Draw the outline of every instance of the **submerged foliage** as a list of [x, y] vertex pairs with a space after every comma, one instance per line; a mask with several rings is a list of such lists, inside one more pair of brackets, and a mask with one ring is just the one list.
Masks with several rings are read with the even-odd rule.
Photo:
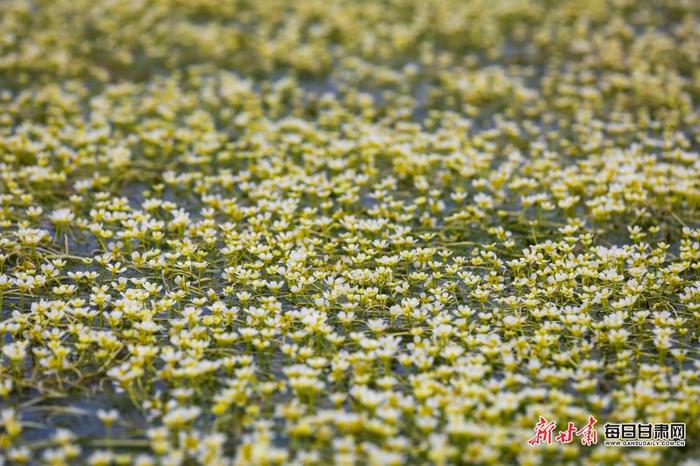
[[[700, 112], [700, 3], [689, 0], [567, 0], [218, 1], [214, 0], [7, 0], [0, 3], [0, 355], [0, 463], [61, 465], [484, 464], [671, 464], [697, 457], [700, 434]], [[686, 422], [688, 447], [630, 449], [580, 445], [527, 445], [539, 416], [583, 426], [591, 415], [604, 422]]]

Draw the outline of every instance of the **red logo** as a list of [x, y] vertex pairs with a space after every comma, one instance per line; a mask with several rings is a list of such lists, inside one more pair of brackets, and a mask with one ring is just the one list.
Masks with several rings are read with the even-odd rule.
[[[560, 444], [567, 444], [572, 443], [575, 437], [580, 437], [581, 444], [585, 446], [589, 446], [597, 444], [597, 432], [594, 427], [597, 421], [593, 415], [589, 416], [587, 424], [579, 430], [573, 422], [568, 422], [566, 430], [557, 432], [559, 433], [553, 439]], [[548, 421], [541, 415], [538, 421], [534, 428], [535, 435], [527, 441], [532, 446], [540, 445], [541, 443], [552, 444], [552, 440], [553, 432], [556, 427], [556, 421]]]

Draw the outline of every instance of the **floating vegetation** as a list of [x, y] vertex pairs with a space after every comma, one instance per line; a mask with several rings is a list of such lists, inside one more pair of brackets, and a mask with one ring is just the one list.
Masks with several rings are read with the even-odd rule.
[[[0, 9], [0, 465], [270, 465], [537, 464], [696, 465], [700, 451], [700, 3], [692, 0], [395, 0], [373, 1], [329, 0], [3, 0]], [[686, 447], [618, 448], [604, 445], [605, 423], [685, 424]]]

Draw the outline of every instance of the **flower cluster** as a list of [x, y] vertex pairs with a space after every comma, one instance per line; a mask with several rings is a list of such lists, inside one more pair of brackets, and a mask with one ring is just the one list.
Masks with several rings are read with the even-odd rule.
[[[5, 0], [0, 11], [0, 464], [178, 465], [629, 464], [678, 463], [696, 457], [700, 425], [700, 11], [693, 1], [505, 0], [286, 1], [144, 0]], [[685, 449], [619, 449], [573, 443], [534, 448], [528, 444], [536, 419], [564, 419], [583, 426], [592, 416], [604, 422], [686, 422], [689, 444]]]

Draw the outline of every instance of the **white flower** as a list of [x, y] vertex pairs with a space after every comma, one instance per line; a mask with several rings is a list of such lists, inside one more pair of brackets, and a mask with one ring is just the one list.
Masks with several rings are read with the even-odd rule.
[[75, 217], [71, 210], [67, 208], [63, 208], [55, 210], [50, 214], [50, 218], [51, 222], [57, 225], [67, 225], [71, 223], [75, 218]]

